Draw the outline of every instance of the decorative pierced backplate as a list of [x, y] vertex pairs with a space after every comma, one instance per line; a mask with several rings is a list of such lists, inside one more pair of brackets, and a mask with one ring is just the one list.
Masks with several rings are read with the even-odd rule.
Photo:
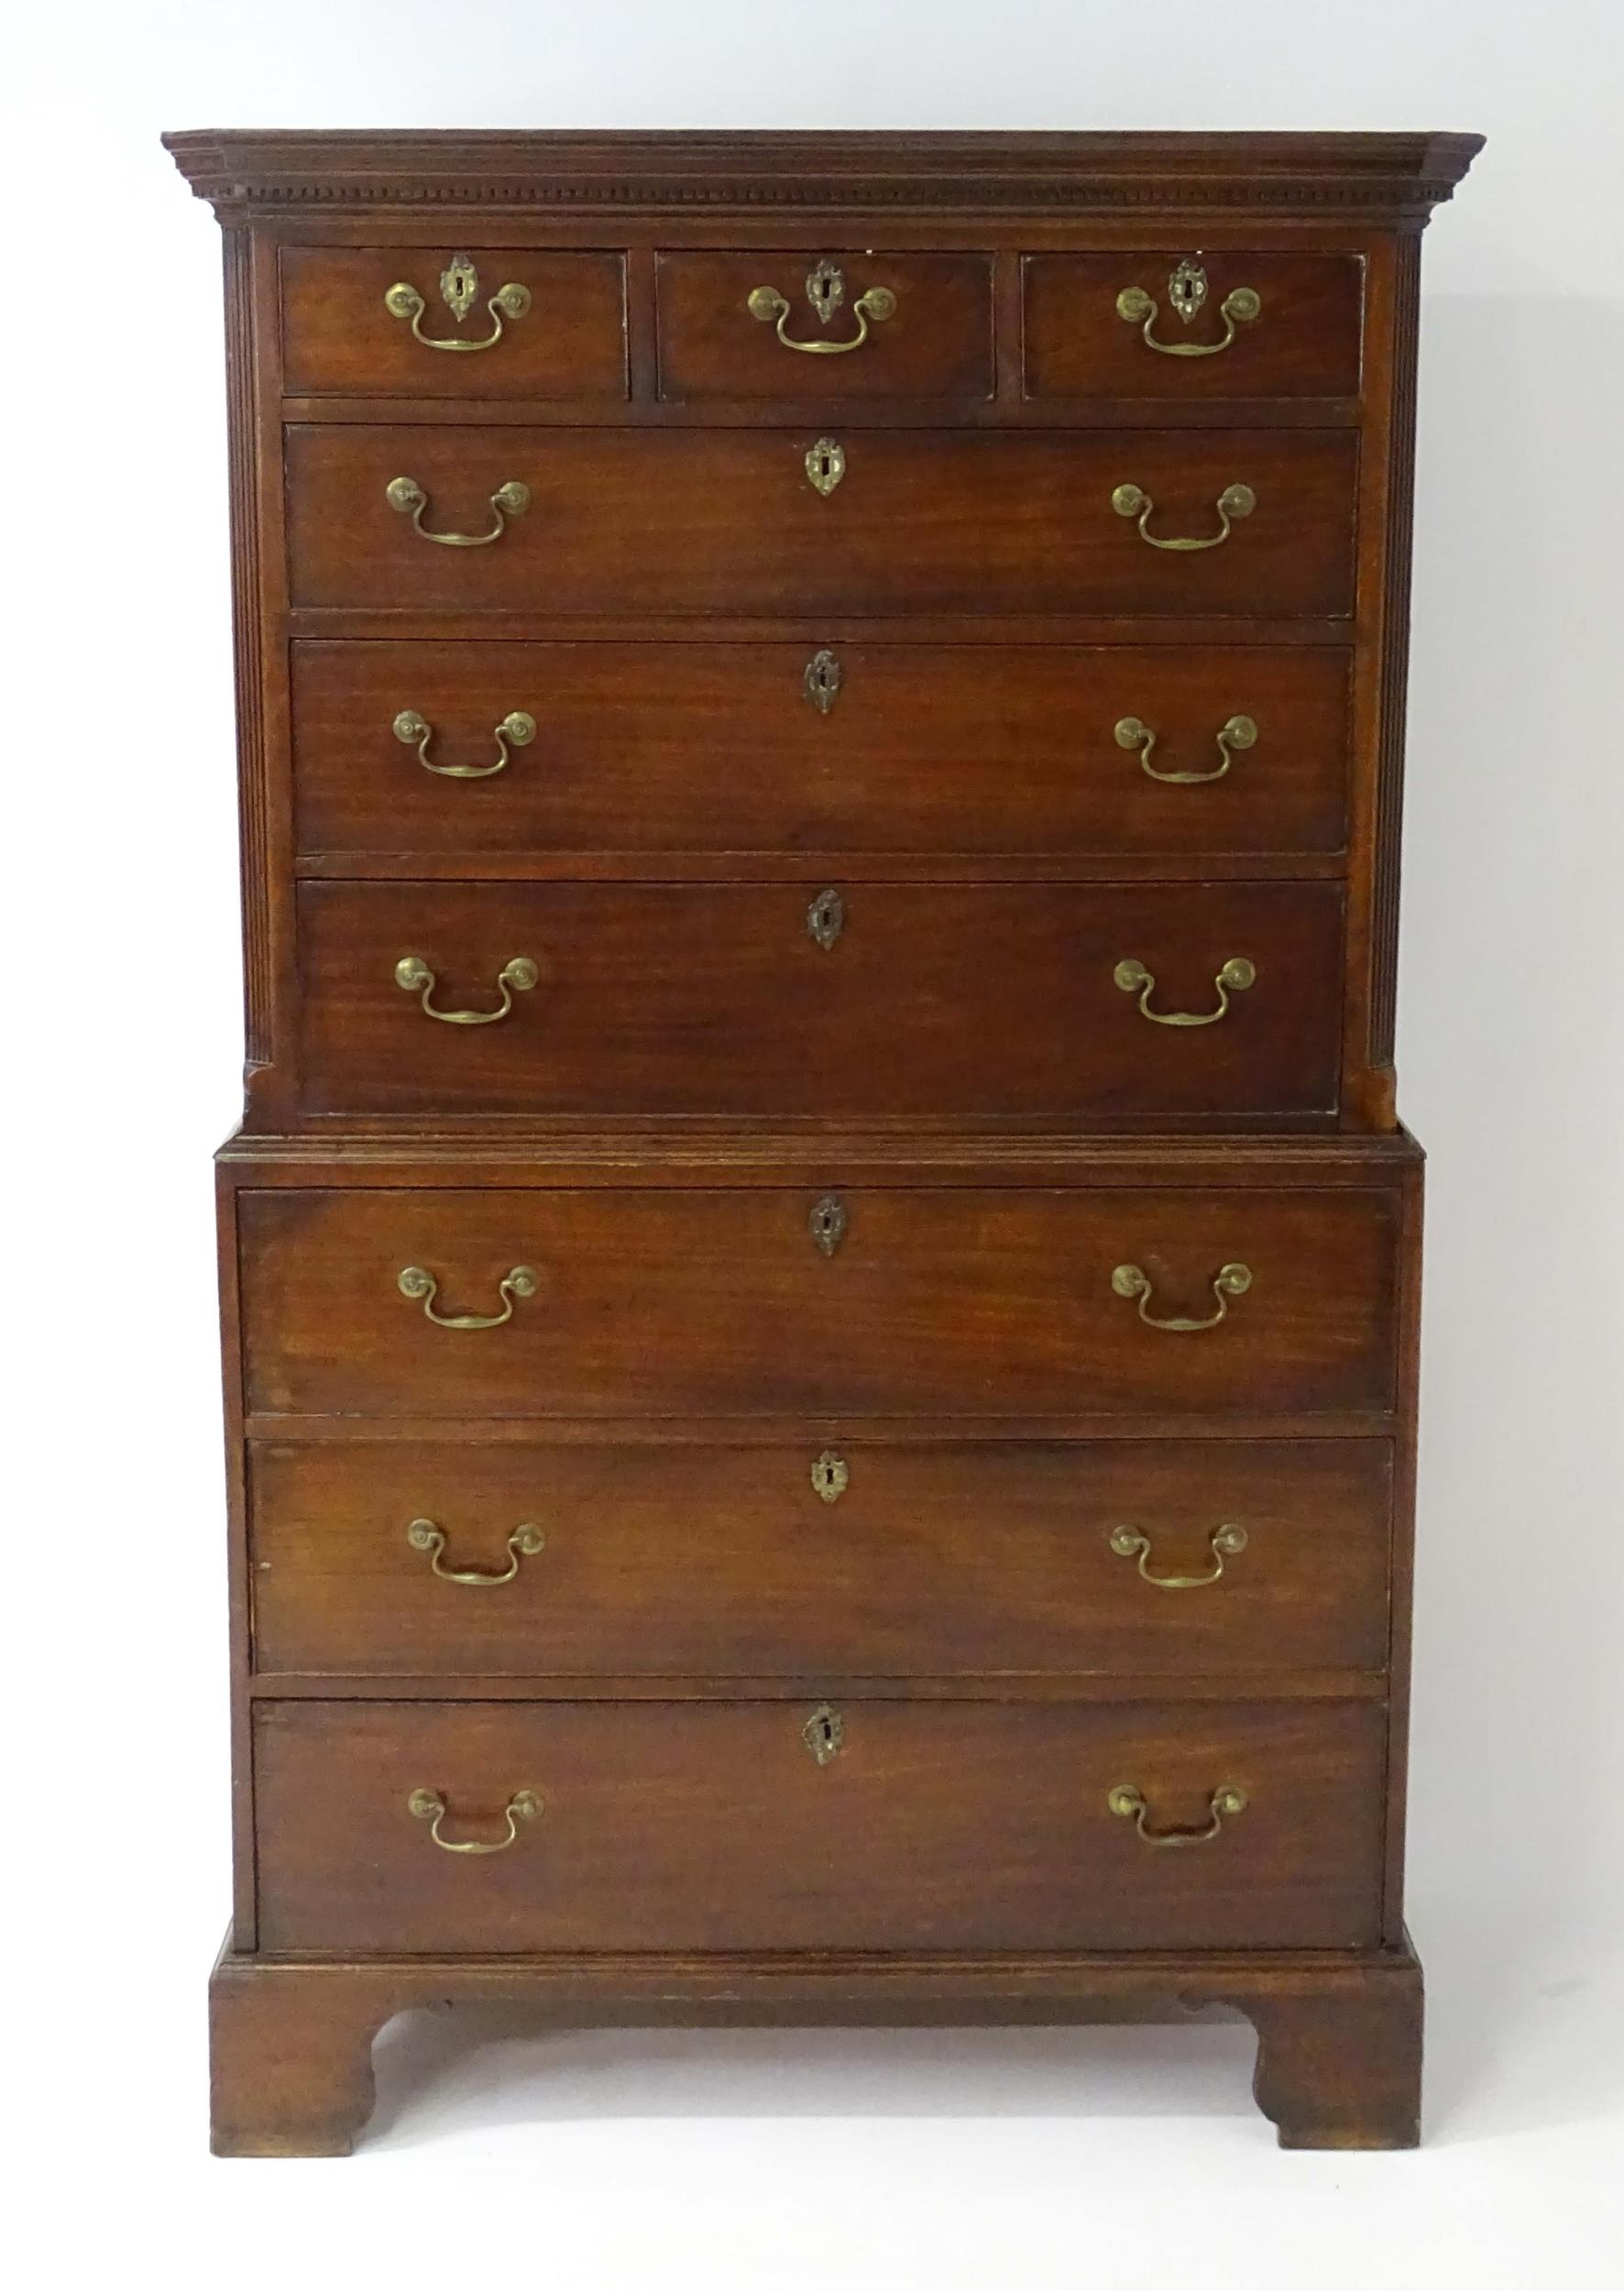
[[810, 1468], [811, 1485], [826, 1506], [836, 1502], [846, 1490], [850, 1480], [850, 1469], [845, 1460], [833, 1452], [826, 1450], [815, 1460]]
[[807, 697], [821, 715], [828, 715], [839, 695], [843, 679], [843, 673], [836, 654], [830, 649], [823, 648], [817, 652], [808, 662], [804, 672], [804, 688]]
[[804, 464], [808, 480], [820, 496], [827, 499], [840, 484], [846, 470], [846, 457], [843, 449], [836, 440], [826, 436], [817, 441], [804, 455]]
[[1169, 276], [1168, 291], [1169, 302], [1186, 325], [1193, 320], [1206, 301], [1208, 293], [1208, 279], [1203, 268], [1194, 258], [1185, 258]]
[[830, 1194], [823, 1197], [815, 1204], [808, 1217], [808, 1229], [820, 1253], [831, 1258], [839, 1246], [847, 1227], [848, 1213], [838, 1197]]
[[837, 889], [829, 888], [819, 893], [807, 908], [807, 927], [809, 935], [819, 948], [827, 952], [832, 949], [841, 935], [845, 920], [842, 896]]
[[441, 291], [446, 305], [459, 322], [466, 318], [477, 297], [478, 282], [476, 267], [465, 254], [455, 254], [451, 258], [440, 280]]
[[806, 294], [819, 321], [826, 327], [844, 299], [844, 280], [840, 269], [827, 258], [819, 260], [807, 276]]
[[839, 1714], [826, 1703], [812, 1713], [802, 1728], [802, 1738], [810, 1755], [820, 1768], [828, 1765], [839, 1752], [843, 1745], [843, 1723]]

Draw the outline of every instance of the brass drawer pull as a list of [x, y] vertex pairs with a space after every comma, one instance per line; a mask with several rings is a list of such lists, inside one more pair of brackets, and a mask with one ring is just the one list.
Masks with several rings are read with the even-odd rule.
[[1150, 1278], [1138, 1266], [1121, 1264], [1113, 1271], [1111, 1287], [1118, 1296], [1130, 1299], [1136, 1299], [1139, 1319], [1149, 1328], [1173, 1332], [1196, 1332], [1215, 1327], [1226, 1318], [1228, 1299], [1245, 1295], [1255, 1278], [1249, 1266], [1238, 1262], [1223, 1265], [1211, 1284], [1218, 1310], [1205, 1319], [1154, 1316], [1147, 1310], [1154, 1290]]
[[412, 955], [401, 959], [394, 968], [395, 983], [405, 992], [419, 993], [422, 1009], [431, 1017], [440, 1022], [461, 1025], [484, 1025], [504, 1019], [513, 1008], [513, 991], [529, 992], [535, 986], [539, 974], [536, 964], [526, 957], [517, 957], [505, 963], [496, 981], [503, 998], [499, 1007], [491, 1011], [455, 1010], [450, 1011], [433, 1009], [430, 999], [437, 982], [436, 975], [422, 958]]
[[843, 448], [833, 439], [825, 437], [817, 441], [804, 455], [804, 466], [808, 480], [818, 494], [827, 499], [840, 483], [846, 471], [846, 457]]
[[1118, 515], [1125, 519], [1136, 520], [1139, 534], [1148, 544], [1159, 550], [1178, 552], [1203, 551], [1220, 545], [1230, 537], [1233, 521], [1246, 519], [1256, 507], [1256, 497], [1250, 486], [1236, 482], [1226, 487], [1214, 503], [1222, 524], [1219, 533], [1203, 537], [1159, 537], [1148, 532], [1148, 521], [1155, 509], [1154, 499], [1136, 483], [1121, 484], [1112, 492], [1112, 505]]
[[1232, 716], [1214, 736], [1222, 761], [1216, 768], [1206, 771], [1164, 771], [1155, 768], [1149, 760], [1158, 737], [1155, 730], [1136, 716], [1124, 717], [1114, 727], [1114, 737], [1119, 747], [1128, 751], [1139, 750], [1142, 771], [1153, 779], [1169, 784], [1199, 784], [1221, 779], [1229, 772], [1234, 751], [1248, 750], [1257, 741], [1257, 725], [1251, 717], [1239, 714]]
[[[436, 338], [423, 334], [420, 323], [427, 305], [423, 295], [409, 282], [396, 282], [382, 298], [392, 317], [410, 323], [412, 337], [430, 350], [472, 354], [491, 349], [502, 339], [505, 319], [518, 320], [528, 313], [532, 304], [529, 289], [516, 282], [504, 283], [486, 304], [495, 326], [488, 336], [474, 338]], [[468, 257], [455, 254], [439, 280], [442, 296], [458, 323], [466, 317], [478, 295], [477, 271]]]
[[513, 710], [493, 728], [498, 751], [496, 762], [482, 765], [439, 764], [432, 762], [427, 751], [434, 729], [416, 709], [404, 709], [395, 716], [391, 728], [395, 738], [404, 745], [415, 746], [419, 762], [432, 773], [459, 780], [474, 780], [494, 775], [505, 769], [510, 759], [510, 749], [528, 745], [536, 737], [536, 720], [525, 711]]
[[803, 675], [803, 686], [807, 697], [819, 714], [828, 717], [839, 695], [843, 679], [842, 670], [836, 655], [830, 649], [824, 648], [816, 652], [807, 663]]
[[[752, 316], [763, 323], [776, 323], [776, 339], [789, 350], [809, 355], [842, 355], [861, 349], [869, 337], [870, 322], [884, 323], [895, 312], [896, 296], [890, 289], [881, 286], [871, 288], [858, 297], [851, 306], [859, 329], [855, 335], [842, 340], [796, 339], [785, 332], [791, 302], [773, 286], [758, 286], [747, 297], [747, 307]], [[845, 284], [841, 270], [826, 258], [816, 265], [806, 280], [806, 295], [820, 323], [826, 327], [844, 299]]]
[[1210, 1819], [1203, 1827], [1154, 1829], [1148, 1826], [1149, 1805], [1138, 1787], [1126, 1783], [1114, 1786], [1108, 1793], [1108, 1806], [1113, 1814], [1135, 1820], [1137, 1835], [1147, 1846], [1176, 1847], [1207, 1842], [1218, 1836], [1224, 1818], [1237, 1816], [1247, 1808], [1247, 1794], [1236, 1785], [1222, 1785], [1212, 1792], [1209, 1802]]
[[430, 1554], [432, 1574], [448, 1583], [470, 1587], [493, 1587], [511, 1582], [517, 1577], [521, 1558], [538, 1554], [544, 1547], [545, 1539], [543, 1530], [531, 1523], [518, 1527], [506, 1540], [510, 1561], [505, 1570], [499, 1573], [445, 1568], [441, 1562], [447, 1538], [436, 1523], [424, 1518], [411, 1521], [405, 1535], [411, 1549]]
[[520, 1822], [534, 1820], [542, 1813], [543, 1802], [538, 1793], [526, 1788], [514, 1792], [503, 1810], [508, 1834], [497, 1841], [453, 1840], [442, 1835], [441, 1825], [449, 1811], [443, 1796], [430, 1788], [413, 1789], [407, 1800], [408, 1812], [416, 1819], [430, 1822], [432, 1841], [443, 1850], [459, 1855], [486, 1856], [507, 1850], [517, 1841]]
[[1118, 962], [1114, 972], [1114, 984], [1125, 993], [1137, 993], [1140, 1014], [1158, 1025], [1183, 1028], [1206, 1026], [1221, 1020], [1230, 1009], [1230, 993], [1248, 990], [1257, 977], [1255, 965], [1246, 958], [1238, 957], [1226, 959], [1213, 981], [1220, 999], [1217, 1010], [1203, 1014], [1155, 1012], [1149, 1006], [1149, 998], [1156, 985], [1156, 978], [1138, 959], [1127, 958]]
[[424, 1317], [438, 1327], [455, 1330], [483, 1330], [504, 1325], [513, 1318], [515, 1299], [534, 1298], [540, 1288], [539, 1276], [528, 1266], [514, 1266], [498, 1283], [504, 1308], [494, 1315], [440, 1315], [434, 1309], [438, 1281], [423, 1268], [411, 1265], [399, 1271], [396, 1283], [402, 1296], [413, 1301], [421, 1299]]
[[489, 545], [503, 536], [509, 519], [522, 515], [528, 509], [532, 499], [529, 488], [518, 480], [504, 481], [488, 499], [496, 521], [490, 532], [475, 535], [429, 532], [421, 521], [428, 504], [428, 495], [413, 477], [398, 476], [386, 486], [386, 497], [390, 507], [401, 515], [410, 517], [412, 528], [422, 538], [437, 544], [462, 548]]
[[1236, 1555], [1246, 1548], [1248, 1539], [1245, 1529], [1236, 1524], [1223, 1524], [1213, 1529], [1208, 1540], [1214, 1563], [1209, 1571], [1196, 1575], [1162, 1574], [1152, 1572], [1149, 1562], [1152, 1545], [1149, 1537], [1129, 1526], [1117, 1526], [1109, 1536], [1110, 1550], [1124, 1558], [1137, 1558], [1137, 1572], [1145, 1582], [1163, 1590], [1180, 1591], [1214, 1584], [1223, 1576], [1225, 1557]]
[[[1231, 290], [1219, 307], [1227, 329], [1220, 341], [1208, 343], [1159, 341], [1151, 333], [1160, 307], [1146, 290], [1134, 285], [1122, 290], [1116, 297], [1116, 312], [1125, 322], [1141, 326], [1142, 340], [1155, 352], [1182, 357], [1205, 357], [1225, 351], [1236, 339], [1236, 324], [1255, 322], [1261, 311], [1261, 298], [1256, 290], [1245, 286]], [[1188, 326], [1207, 300], [1208, 281], [1203, 267], [1192, 258], [1185, 258], [1169, 276], [1167, 297], [1181, 321]]]

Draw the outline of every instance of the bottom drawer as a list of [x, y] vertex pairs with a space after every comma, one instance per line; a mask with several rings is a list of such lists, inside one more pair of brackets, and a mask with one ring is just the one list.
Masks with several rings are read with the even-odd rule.
[[[260, 1946], [271, 1951], [431, 1953], [601, 1950], [940, 1949], [985, 1950], [1362, 1946], [1377, 1941], [1384, 1712], [1375, 1702], [1074, 1705], [1009, 1702], [859, 1700], [828, 1710], [813, 1700], [607, 1704], [266, 1702], [258, 1708], [255, 1746]], [[1140, 1810], [1114, 1811], [1112, 1795], [1136, 1792]], [[534, 1811], [510, 1812], [521, 1792]]]

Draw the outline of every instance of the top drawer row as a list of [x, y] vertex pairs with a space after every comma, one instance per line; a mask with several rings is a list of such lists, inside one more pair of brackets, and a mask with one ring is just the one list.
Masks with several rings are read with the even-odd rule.
[[[288, 393], [614, 402], [629, 398], [626, 262], [620, 254], [495, 247], [285, 248], [280, 253], [283, 379]], [[657, 398], [667, 402], [984, 400], [993, 394], [993, 258], [988, 254], [851, 250], [810, 256], [806, 250], [662, 253], [654, 268]], [[1203, 400], [1349, 398], [1359, 390], [1363, 263], [1358, 256], [1163, 248], [1025, 257], [1022, 261], [1022, 389], [1026, 398]]]

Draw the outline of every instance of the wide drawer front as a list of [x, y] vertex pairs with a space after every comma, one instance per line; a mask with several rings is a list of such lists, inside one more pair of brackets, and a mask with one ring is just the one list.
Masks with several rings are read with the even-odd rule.
[[1331, 1110], [1337, 1095], [1343, 894], [1336, 884], [1243, 884], [1161, 887], [854, 884], [813, 892], [804, 885], [303, 883], [299, 891], [305, 1103], [313, 1110], [821, 1115], [1241, 1114]]
[[1372, 1704], [1127, 1706], [861, 1701], [833, 1706], [804, 1703], [261, 1704], [254, 1734], [260, 1946], [276, 1951], [526, 1951], [568, 1949], [1352, 1947], [1375, 1943], [1381, 1837], [1384, 1712]]
[[285, 248], [280, 251], [283, 386], [289, 393], [354, 393], [421, 399], [449, 397], [620, 402], [627, 397], [624, 266], [620, 254], [480, 247]]
[[1391, 1407], [1398, 1197], [1385, 1191], [1182, 1190], [1145, 1186], [1129, 1189], [861, 1189], [817, 1197], [794, 1189], [303, 1189], [249, 1191], [238, 1197], [247, 1405], [255, 1412], [620, 1417], [963, 1412], [982, 1419], [1130, 1412], [1386, 1410]]
[[1186, 248], [1029, 256], [1024, 263], [1025, 385], [1028, 397], [1044, 400], [1098, 396], [1171, 401], [1353, 396], [1359, 390], [1362, 258], [1355, 255], [1259, 253], [1226, 247], [1194, 256]]
[[1353, 599], [1355, 435], [1323, 431], [1136, 431], [1103, 434], [927, 431], [667, 431], [325, 426], [287, 432], [290, 586], [295, 606], [613, 614], [1059, 613], [1345, 615]]
[[792, 853], [1159, 854], [1337, 853], [1344, 844], [1349, 656], [1340, 650], [757, 644], [498, 643], [302, 642], [293, 646], [293, 733], [297, 848], [304, 854]]
[[1391, 1451], [1376, 1441], [887, 1444], [862, 1439], [744, 1447], [722, 1440], [664, 1445], [254, 1444], [249, 1463], [255, 1664], [261, 1672], [391, 1676], [823, 1678], [1099, 1672], [1126, 1677], [1329, 1667], [1377, 1670], [1385, 1663]]

